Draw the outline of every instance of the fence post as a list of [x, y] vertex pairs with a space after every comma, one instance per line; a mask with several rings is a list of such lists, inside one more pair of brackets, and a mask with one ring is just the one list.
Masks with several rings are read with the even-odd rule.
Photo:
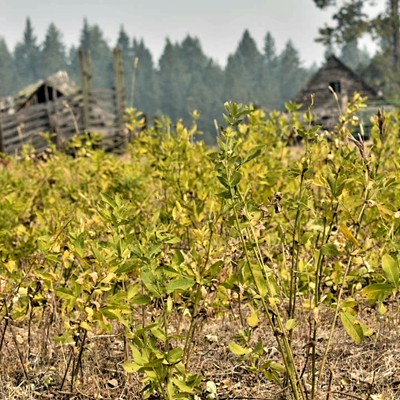
[[3, 120], [1, 113], [0, 115], [0, 152], [4, 152], [3, 134], [2, 123], [2, 118]]
[[122, 51], [118, 47], [113, 50], [114, 68], [115, 85], [116, 113], [116, 120], [118, 132], [124, 143], [123, 144], [124, 146], [126, 140], [124, 132], [125, 131], [124, 120], [124, 114], [126, 105], [124, 77]]
[[89, 51], [85, 51], [81, 49], [79, 51], [80, 68], [81, 72], [81, 81], [83, 101], [83, 126], [85, 131], [89, 130], [90, 124], [90, 99], [91, 85], [92, 73], [91, 56]]

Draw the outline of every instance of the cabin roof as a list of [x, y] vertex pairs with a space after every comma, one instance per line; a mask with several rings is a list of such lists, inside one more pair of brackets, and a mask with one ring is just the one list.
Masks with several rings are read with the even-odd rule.
[[325, 63], [311, 78], [307, 84], [298, 94], [295, 99], [296, 102], [304, 103], [303, 102], [309, 103], [311, 94], [315, 94], [315, 108], [323, 107], [328, 103], [335, 101], [333, 96], [328, 87], [334, 82], [341, 82], [342, 94], [351, 97], [355, 91], [359, 93], [363, 96], [367, 96], [369, 100], [382, 100], [383, 98], [381, 94], [374, 88], [367, 83], [357, 74], [334, 55], [330, 55], [327, 59]]
[[57, 93], [58, 96], [68, 96], [78, 92], [79, 88], [75, 82], [71, 80], [67, 72], [65, 71], [58, 71], [58, 72], [46, 78], [47, 79], [40, 80], [26, 87], [19, 92], [15, 97], [15, 107], [16, 111], [17, 111], [24, 107], [33, 96], [38, 93], [41, 88], [46, 87], [54, 89]]

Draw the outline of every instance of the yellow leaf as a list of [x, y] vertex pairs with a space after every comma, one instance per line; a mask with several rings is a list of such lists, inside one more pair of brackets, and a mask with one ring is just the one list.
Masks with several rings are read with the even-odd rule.
[[252, 350], [248, 349], [247, 349], [234, 342], [230, 342], [232, 343], [229, 343], [229, 347], [230, 351], [236, 355], [243, 355], [247, 354]]
[[348, 227], [343, 224], [340, 227], [340, 229], [343, 234], [346, 238], [346, 239], [356, 246], [360, 248], [360, 244], [359, 243], [352, 233]]
[[68, 260], [70, 253], [68, 250], [65, 250], [63, 253], [62, 257], [62, 261], [65, 263]]
[[[101, 283], [106, 284], [110, 283], [114, 278], [117, 275], [114, 273], [108, 273], [110, 274], [106, 274], [108, 275], [102, 279]], [[96, 282], [95, 279], [94, 282]]]
[[295, 320], [297, 319], [290, 319], [286, 322], [285, 327], [288, 331], [289, 331], [294, 329], [298, 324], [299, 323]]
[[254, 311], [246, 320], [248, 325], [253, 328], [257, 326], [259, 322], [259, 319], [257, 313]]
[[11, 260], [5, 263], [5, 267], [9, 273], [12, 273], [16, 268], [16, 264], [14, 260]]
[[94, 283], [96, 283], [98, 279], [98, 275], [97, 272], [94, 271], [94, 272], [89, 273], [89, 275], [92, 279]]
[[83, 321], [80, 323], [80, 327], [88, 331], [92, 330], [91, 329], [90, 325], [85, 321]]

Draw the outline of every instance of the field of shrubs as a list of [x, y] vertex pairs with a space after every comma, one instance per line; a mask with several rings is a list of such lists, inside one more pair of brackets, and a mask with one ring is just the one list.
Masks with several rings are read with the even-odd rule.
[[154, 128], [139, 130], [140, 120], [132, 111], [127, 125], [136, 135], [124, 156], [104, 153], [96, 148], [96, 137], [86, 134], [76, 137], [65, 154], [50, 146], [48, 151], [38, 155], [28, 146], [19, 156], [0, 156], [0, 397], [4, 399], [290, 399], [300, 400], [333, 399], [394, 400], [400, 398], [399, 234], [400, 226], [400, 159], [398, 115], [381, 112], [364, 122], [356, 118], [364, 100], [356, 96], [330, 133], [313, 123], [312, 109], [301, 113], [297, 104], [287, 104], [288, 113], [266, 113], [227, 102], [224, 127], [219, 127], [218, 142], [214, 149], [204, 145], [196, 126], [196, 113], [191, 127], [161, 119]]

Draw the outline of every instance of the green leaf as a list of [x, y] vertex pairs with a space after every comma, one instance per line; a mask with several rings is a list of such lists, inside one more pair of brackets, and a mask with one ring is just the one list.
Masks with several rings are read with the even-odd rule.
[[287, 321], [285, 325], [285, 328], [289, 331], [294, 329], [298, 324], [298, 323], [296, 319], [291, 319], [287, 320]]
[[164, 241], [164, 243], [171, 244], [176, 244], [181, 242], [181, 239], [179, 237], [173, 236], [175, 237], [172, 237]]
[[179, 279], [176, 279], [169, 282], [166, 287], [167, 293], [170, 293], [176, 290], [186, 290], [192, 287], [195, 283], [194, 279], [188, 278], [183, 278]]
[[151, 297], [147, 295], [135, 295], [130, 301], [131, 304], [136, 305], [146, 305], [151, 304]]
[[166, 337], [165, 333], [163, 331], [160, 326], [156, 325], [150, 329], [151, 333], [158, 339], [163, 342], [165, 342], [167, 338]]
[[264, 277], [263, 272], [259, 267], [258, 269], [258, 265], [254, 265], [252, 266], [253, 270], [253, 274], [256, 286], [259, 293], [262, 297], [264, 297], [268, 294], [268, 290], [267, 283]]
[[229, 348], [232, 353], [236, 355], [243, 355], [247, 354], [251, 352], [251, 349], [247, 349], [234, 342], [230, 342], [229, 344]]
[[269, 368], [275, 371], [280, 372], [282, 373], [286, 371], [286, 370], [285, 366], [279, 363], [273, 361], [269, 363]]
[[184, 261], [185, 259], [183, 254], [180, 250], [176, 250], [173, 257], [173, 262], [177, 265], [181, 265]]
[[66, 300], [76, 300], [76, 297], [70, 289], [66, 288], [57, 288], [56, 290], [55, 288], [55, 293], [57, 296]]
[[231, 176], [230, 186], [233, 187], [237, 186], [240, 181], [242, 177], [242, 175], [238, 172], [237, 171]]
[[382, 268], [388, 281], [393, 284], [397, 287], [399, 286], [399, 282], [400, 274], [399, 265], [397, 259], [394, 258], [388, 254], [385, 254], [382, 258]]
[[168, 352], [167, 359], [170, 364], [175, 364], [180, 361], [181, 361], [182, 357], [183, 351], [182, 349], [178, 347]]
[[127, 373], [134, 373], [138, 371], [138, 370], [141, 366], [133, 362], [125, 362], [122, 364], [124, 369]]
[[146, 288], [153, 294], [158, 296], [160, 295], [158, 286], [156, 284], [155, 277], [151, 271], [142, 271], [141, 275], [142, 281]]
[[242, 163], [243, 164], [244, 164], [254, 159], [260, 155], [262, 150], [265, 146], [266, 145], [262, 145], [258, 146], [254, 147], [256, 148], [251, 149], [247, 155], [244, 159]]
[[362, 294], [369, 300], [378, 301], [376, 300], [383, 301], [390, 295], [390, 294], [395, 288], [392, 284], [384, 283], [377, 283], [366, 286], [362, 291]]
[[219, 274], [224, 263], [222, 260], [218, 260], [220, 261], [216, 261], [207, 271], [207, 277], [212, 278], [219, 276]]
[[225, 176], [219, 176], [221, 175], [217, 176], [218, 179], [224, 187], [229, 188], [230, 186]]
[[55, 340], [56, 343], [60, 343], [64, 345], [70, 345], [74, 346], [76, 345], [75, 341], [71, 332], [66, 332], [60, 336], [56, 337]]
[[360, 344], [362, 341], [364, 336], [362, 327], [360, 325], [354, 317], [349, 313], [345, 312], [341, 312], [340, 315], [341, 320], [344, 327], [346, 331], [356, 344]]
[[114, 198], [112, 198], [109, 194], [105, 193], [100, 193], [101, 199], [112, 208], [115, 209], [117, 207], [117, 203], [115, 202]]
[[190, 387], [184, 382], [176, 378], [171, 378], [171, 380], [175, 386], [179, 387], [178, 388], [182, 393], [195, 394], [194, 390]]
[[326, 256], [330, 257], [334, 257], [339, 255], [340, 253], [337, 248], [334, 244], [324, 244], [321, 248], [321, 253]]

